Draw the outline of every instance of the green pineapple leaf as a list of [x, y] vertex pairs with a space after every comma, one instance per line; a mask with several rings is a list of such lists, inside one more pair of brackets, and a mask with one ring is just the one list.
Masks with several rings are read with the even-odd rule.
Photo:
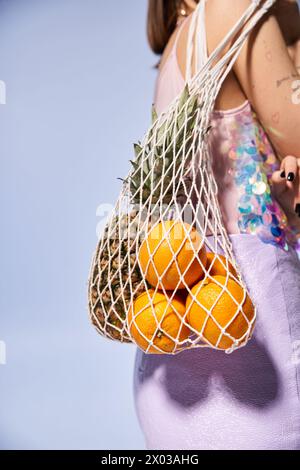
[[157, 133], [157, 141], [161, 146], [163, 142], [163, 137], [164, 137], [167, 124], [167, 122], [164, 122], [158, 130]]
[[184, 106], [190, 95], [189, 96], [189, 91], [188, 84], [186, 84], [183, 91], [179, 101], [178, 108], [179, 112], [181, 112], [182, 111]]
[[152, 124], [157, 120], [158, 116], [158, 115], [155, 108], [154, 104], [152, 104]]
[[148, 158], [144, 160], [142, 170], [144, 174], [148, 174], [150, 171], [149, 159]]
[[[130, 188], [133, 202], [139, 203], [148, 204], [158, 201], [162, 193], [164, 202], [172, 201], [173, 195], [173, 174], [178, 175], [181, 168], [182, 160], [185, 156], [185, 162], [188, 163], [191, 158], [191, 147], [195, 137], [193, 131], [197, 121], [197, 110], [200, 106], [197, 97], [190, 98], [188, 85], [186, 84], [178, 103], [177, 112], [172, 115], [169, 119], [151, 130], [147, 142], [134, 144], [135, 155], [136, 157], [135, 161], [130, 161], [133, 167], [133, 171], [130, 177]], [[153, 104], [152, 109], [152, 124], [159, 118]], [[185, 139], [185, 145], [183, 151], [183, 143]], [[186, 107], [186, 103], [190, 100]], [[155, 134], [155, 141], [153, 138]]]
[[137, 171], [139, 168], [139, 164], [138, 162], [133, 160], [129, 160], [133, 167], [134, 171]]
[[184, 124], [185, 118], [185, 116], [183, 112], [182, 112], [178, 114], [176, 122], [176, 126], [177, 130], [182, 130]]
[[138, 158], [138, 157], [141, 153], [143, 149], [141, 145], [137, 143], [134, 143], [134, 149], [136, 158]]

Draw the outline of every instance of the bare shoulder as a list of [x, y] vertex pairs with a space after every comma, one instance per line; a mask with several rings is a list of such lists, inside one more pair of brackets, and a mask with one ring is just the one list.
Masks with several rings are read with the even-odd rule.
[[[211, 53], [218, 45], [251, 5], [252, 0], [206, 0], [206, 18], [207, 40], [209, 52]], [[266, 14], [263, 19], [257, 24], [257, 29], [261, 27], [262, 22], [267, 19]], [[229, 48], [231, 43], [229, 43], [228, 47], [224, 49], [224, 53]], [[232, 42], [236, 39], [233, 37]]]
[[[229, 31], [247, 9], [252, 2], [251, 0], [206, 0], [205, 9], [205, 23], [208, 53], [209, 56], [223, 39]], [[179, 64], [181, 69], [185, 71], [186, 55], [186, 47], [188, 39], [188, 34], [190, 25], [192, 18], [192, 14], [186, 22], [181, 32], [178, 43], [177, 54]], [[226, 52], [227, 48], [225, 48], [224, 53]]]
[[[288, 51], [286, 38], [278, 21], [278, 12], [272, 7], [259, 20], [247, 38], [231, 70], [222, 87], [224, 99], [223, 103], [225, 107], [234, 105], [230, 97], [237, 101], [242, 99], [241, 93], [249, 100], [259, 119], [267, 131], [273, 145], [280, 154], [286, 154], [299, 155], [299, 146], [298, 131], [300, 124], [300, 108], [294, 104], [294, 91], [295, 81], [300, 75]], [[220, 43], [252, 3], [252, 0], [206, 0], [205, 9], [205, 24], [208, 53], [209, 56]], [[177, 53], [180, 68], [185, 70], [186, 50], [189, 22], [187, 21], [182, 32]], [[289, 29], [293, 24], [293, 18], [290, 14], [285, 20]], [[222, 53], [224, 54], [236, 38], [232, 38]], [[226, 84], [228, 93], [224, 92]]]
[[235, 16], [240, 16], [240, 13], [246, 10], [253, 1], [254, 0], [206, 0], [206, 11], [214, 11], [215, 14], [222, 13], [220, 14], [230, 17]]

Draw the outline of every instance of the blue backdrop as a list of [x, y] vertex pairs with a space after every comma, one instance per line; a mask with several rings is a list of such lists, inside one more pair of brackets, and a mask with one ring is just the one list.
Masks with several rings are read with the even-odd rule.
[[132, 391], [133, 346], [113, 343], [99, 336], [88, 322], [86, 284], [91, 257], [96, 244], [97, 208], [101, 203], [114, 203], [121, 187], [117, 177], [126, 175], [132, 155], [132, 142], [141, 137], [149, 124], [155, 74], [152, 66], [156, 60], [147, 46], [145, 28], [147, 2], [139, 0], [121, 1], [85, 0], [0, 0], [0, 78], [6, 85], [6, 104], [0, 104], [1, 198], [1, 295], [0, 340], [6, 344], [6, 365], [0, 365], [0, 448], [138, 449], [144, 446], [134, 410]]
[[1, 203], [0, 350], [0, 448], [41, 449], [138, 449], [144, 446], [134, 410], [132, 391], [132, 371], [135, 350], [133, 346], [113, 343], [100, 337], [89, 324], [86, 305], [86, 282], [92, 253], [96, 245], [97, 208], [101, 203], [114, 204], [121, 184], [116, 178], [127, 173], [129, 160], [132, 156], [132, 142], [141, 137], [149, 124], [155, 74], [152, 66], [156, 60], [149, 50], [145, 34], [146, 0], [115, 1], [93, 0], [0, 0], [0, 142], [1, 162], [0, 181]]

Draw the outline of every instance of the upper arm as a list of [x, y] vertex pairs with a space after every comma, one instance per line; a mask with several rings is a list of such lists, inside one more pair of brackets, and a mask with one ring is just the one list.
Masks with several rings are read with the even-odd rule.
[[[300, 127], [300, 90], [300, 77], [287, 49], [281, 30], [275, 16], [271, 13], [266, 13], [250, 34], [237, 59], [233, 69], [236, 76], [245, 94], [252, 105], [278, 153], [283, 155], [290, 154], [300, 156], [300, 141], [298, 134]], [[245, 11], [251, 2], [247, 0], [208, 0], [206, 7], [206, 20], [208, 45], [210, 52], [221, 42], [223, 38]]]

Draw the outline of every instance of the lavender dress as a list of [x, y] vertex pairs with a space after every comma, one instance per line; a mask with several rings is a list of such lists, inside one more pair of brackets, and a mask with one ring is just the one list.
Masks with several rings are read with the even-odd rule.
[[[224, 352], [210, 349], [194, 349], [174, 355], [147, 355], [137, 349], [134, 376], [134, 388], [136, 411], [149, 449], [300, 449], [300, 263], [297, 253], [297, 240], [279, 206], [273, 198], [268, 181], [270, 175], [279, 165], [267, 137], [248, 101], [240, 106], [230, 111], [213, 111], [211, 141], [214, 173], [219, 187], [221, 208], [226, 226], [233, 244], [233, 248], [250, 293], [257, 306], [258, 317], [254, 335], [247, 346], [227, 356]], [[160, 113], [185, 85], [176, 60], [176, 41], [172, 51], [158, 77], [156, 85], [155, 106]]]

